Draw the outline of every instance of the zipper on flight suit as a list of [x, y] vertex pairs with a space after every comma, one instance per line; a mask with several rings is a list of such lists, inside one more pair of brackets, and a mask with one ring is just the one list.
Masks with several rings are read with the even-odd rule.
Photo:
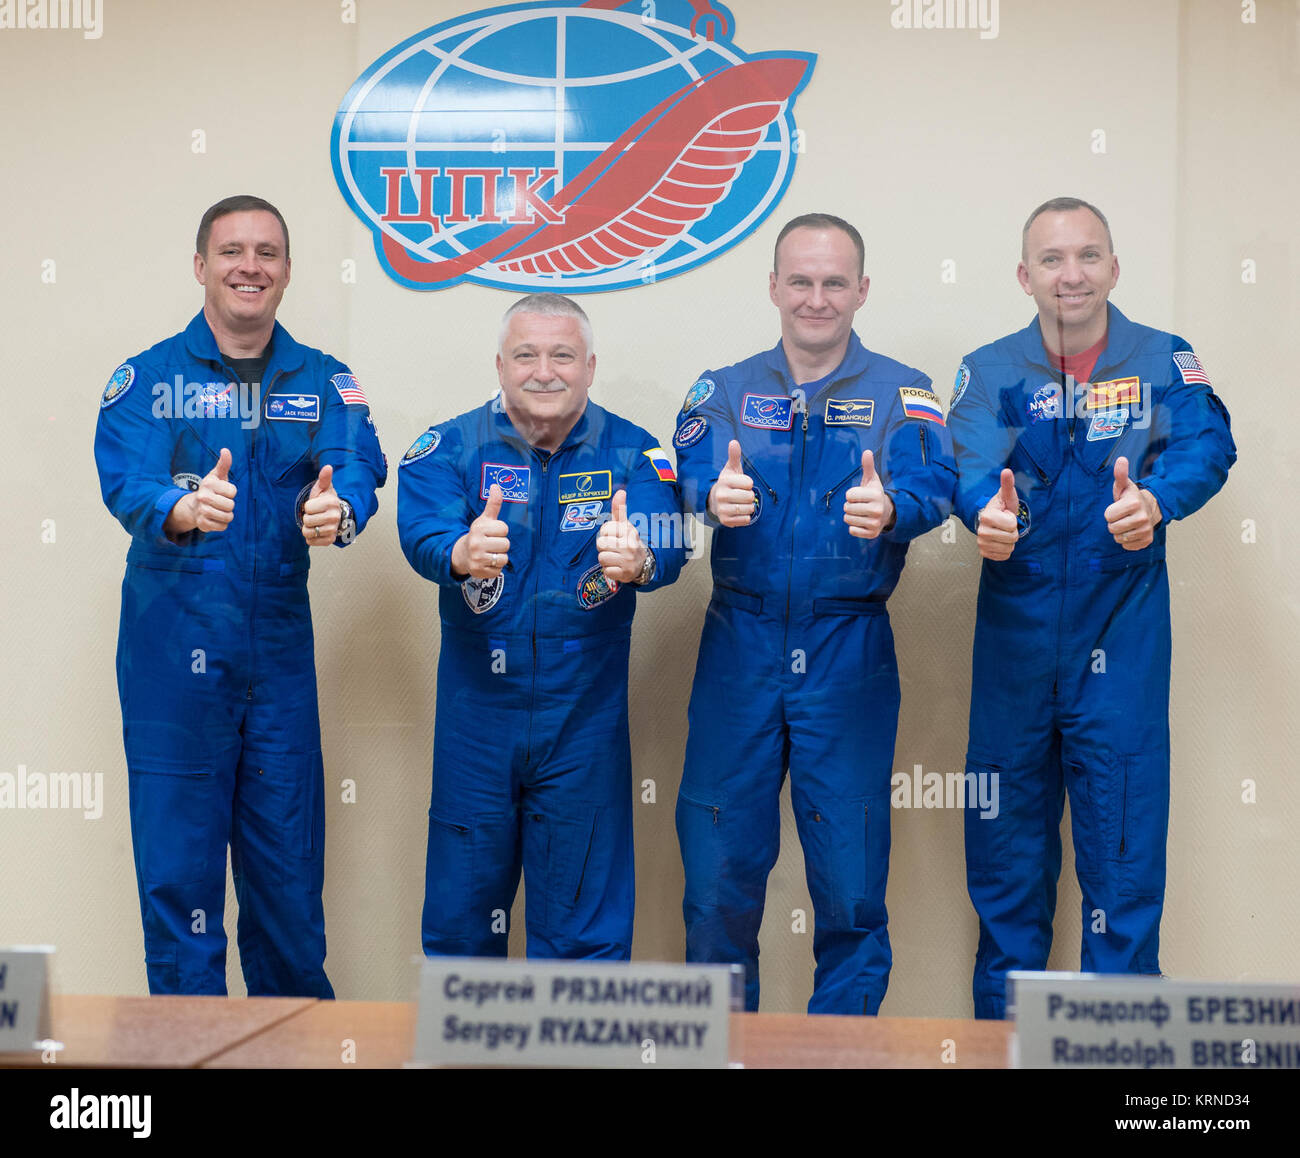
[[[532, 599], [533, 621], [530, 642], [532, 659], [528, 738], [525, 755], [526, 765], [531, 759], [533, 720], [536, 715], [537, 668], [538, 660], [537, 636], [540, 577], [541, 567], [534, 565], [534, 578]], [[545, 544], [545, 513], [549, 506], [549, 465], [558, 450], [544, 457], [533, 448], [529, 449], [539, 459], [543, 478], [542, 502], [538, 525], [538, 544]]]
[[[798, 511], [797, 505], [791, 512], [790, 543], [787, 555], [787, 576], [782, 655], [788, 655], [790, 606], [793, 575], [794, 542]], [[808, 408], [804, 392], [796, 388], [793, 398], [794, 413], [803, 413], [802, 436], [799, 442], [799, 461], [798, 484], [795, 490], [796, 494], [802, 494], [804, 465], [806, 454], [806, 438], [808, 426]]]

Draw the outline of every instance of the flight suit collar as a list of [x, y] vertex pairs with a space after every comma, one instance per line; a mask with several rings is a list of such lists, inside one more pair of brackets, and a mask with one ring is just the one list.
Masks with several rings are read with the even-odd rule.
[[[298, 369], [305, 360], [305, 349], [292, 338], [281, 324], [275, 321], [268, 349], [269, 356], [266, 374], [268, 382], [276, 372], [286, 372]], [[192, 356], [224, 368], [228, 366], [228, 359], [219, 349], [203, 311], [199, 310], [184, 332], [185, 346]]]

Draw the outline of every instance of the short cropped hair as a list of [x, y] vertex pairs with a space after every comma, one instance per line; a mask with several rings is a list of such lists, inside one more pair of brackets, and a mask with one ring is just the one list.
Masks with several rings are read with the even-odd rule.
[[271, 213], [278, 221], [282, 229], [285, 241], [285, 259], [289, 259], [289, 233], [286, 222], [278, 209], [266, 200], [252, 195], [235, 195], [224, 199], [211, 206], [202, 216], [196, 236], [196, 252], [205, 258], [213, 223], [220, 218], [233, 213], [253, 211], [263, 211]]
[[840, 217], [825, 213], [808, 213], [795, 218], [785, 224], [778, 235], [774, 248], [773, 271], [777, 270], [777, 257], [781, 243], [791, 231], [801, 228], [824, 229], [839, 229], [851, 239], [857, 252], [859, 267], [858, 275], [860, 279], [865, 273], [865, 245], [860, 232], [851, 224]]
[[1102, 212], [1095, 206], [1081, 199], [1072, 197], [1057, 197], [1043, 203], [1032, 212], [1026, 222], [1022, 231], [1022, 260], [1027, 260], [1027, 236], [1031, 225], [1040, 215], [1050, 212], [1070, 212], [1081, 209], [1086, 209], [1095, 215], [1102, 224], [1106, 232], [1108, 244], [1113, 254], [1114, 250], [1113, 241], [1108, 221]]
[[594, 338], [589, 318], [579, 305], [570, 298], [554, 293], [545, 292], [526, 295], [511, 305], [502, 318], [499, 334], [498, 347], [503, 350], [505, 337], [511, 320], [515, 315], [524, 313], [547, 316], [573, 317], [578, 320], [588, 356], [594, 354]]

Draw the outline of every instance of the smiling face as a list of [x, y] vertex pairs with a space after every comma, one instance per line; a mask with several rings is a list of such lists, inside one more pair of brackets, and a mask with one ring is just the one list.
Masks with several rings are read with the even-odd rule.
[[1034, 219], [1025, 236], [1025, 254], [1016, 271], [1023, 290], [1035, 298], [1044, 343], [1057, 354], [1076, 354], [1101, 341], [1106, 334], [1106, 302], [1119, 274], [1118, 260], [1112, 251], [1106, 228], [1093, 212], [1083, 208], [1060, 212], [1046, 212]]
[[831, 363], [829, 370], [843, 357], [855, 314], [866, 300], [870, 280], [860, 274], [859, 255], [852, 239], [842, 229], [801, 227], [791, 231], [781, 242], [776, 257], [777, 268], [770, 275], [769, 294], [780, 313], [783, 344], [793, 370], [797, 363]]
[[505, 408], [514, 426], [529, 443], [547, 451], [557, 450], [584, 412], [596, 362], [594, 353], [589, 353], [579, 319], [573, 316], [536, 314], [521, 312], [510, 317], [496, 362]]
[[274, 214], [261, 210], [229, 213], [213, 221], [205, 253], [194, 255], [195, 277], [205, 289], [204, 313], [222, 352], [232, 356], [252, 356], [261, 352], [269, 341], [278, 306], [291, 276], [284, 233]]

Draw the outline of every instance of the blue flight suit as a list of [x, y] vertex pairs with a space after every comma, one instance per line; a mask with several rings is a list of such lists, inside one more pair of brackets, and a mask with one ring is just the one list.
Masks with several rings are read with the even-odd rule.
[[[226, 994], [226, 939], [223, 924], [227, 844], [239, 903], [238, 942], [249, 995], [334, 996], [324, 970], [323, 870], [324, 792], [307, 572], [309, 551], [297, 515], [323, 464], [333, 465], [333, 487], [352, 506], [358, 532], [374, 511], [387, 471], [367, 406], [342, 399], [355, 382], [342, 362], [296, 342], [276, 323], [260, 393], [241, 388], [200, 312], [183, 332], [134, 357], [115, 372], [102, 399], [94, 450], [105, 504], [132, 536], [123, 586], [117, 664], [130, 792], [131, 821], [150, 993]], [[189, 532], [170, 540], [162, 527], [173, 506], [216, 466], [222, 447], [232, 452], [229, 480], [237, 487], [233, 522], [220, 533]]]
[[[1051, 944], [1061, 852], [1059, 830], [1068, 787], [1083, 918], [1082, 969], [1105, 973], [1159, 974], [1158, 943], [1164, 891], [1169, 785], [1170, 608], [1164, 548], [1169, 524], [1196, 511], [1220, 489], [1236, 456], [1227, 413], [1185, 340], [1131, 322], [1109, 303], [1107, 343], [1094, 366], [1091, 389], [1065, 384], [1045, 351], [1037, 318], [1026, 328], [969, 354], [960, 368], [948, 419], [959, 469], [958, 514], [973, 532], [981, 511], [998, 490], [1001, 469], [1011, 467], [1021, 504], [1019, 540], [1009, 560], [983, 562], [975, 633], [967, 774], [999, 784], [996, 817], [967, 807], [965, 819], [968, 888], [981, 923], [973, 986], [976, 1017], [1004, 1017], [1006, 971], [1045, 969]], [[1155, 496], [1163, 516], [1150, 547], [1126, 552], [1108, 531], [1103, 511], [1113, 503], [1114, 462], [1123, 455], [1132, 481]]]
[[[809, 1013], [876, 1013], [885, 993], [891, 962], [885, 902], [890, 836], [890, 783], [900, 692], [886, 600], [898, 582], [909, 542], [949, 516], [955, 473], [940, 403], [923, 373], [865, 349], [853, 333], [843, 362], [827, 379], [796, 386], [781, 345], [735, 365], [706, 373], [686, 396], [674, 439], [686, 506], [717, 527], [707, 510], [708, 496], [728, 457], [729, 440], [740, 441], [744, 472], [753, 479], [757, 505], [749, 526], [715, 529], [712, 546], [713, 592], [704, 627], [689, 710], [689, 733], [676, 819], [685, 872], [686, 959], [746, 965], [746, 1009], [759, 1008], [758, 942], [767, 878], [779, 852], [779, 794], [787, 769], [815, 914], [814, 953], [817, 964]], [[842, 516], [847, 490], [860, 484], [862, 451], [869, 449], [896, 510], [896, 525], [873, 540], [853, 537]]]
[[[630, 956], [635, 902], [628, 702], [628, 658], [637, 594], [673, 583], [684, 563], [679, 492], [671, 464], [649, 433], [591, 402], [563, 443], [553, 454], [534, 448], [515, 430], [499, 398], [421, 434], [400, 463], [398, 521], [402, 549], [416, 572], [439, 585], [441, 629], [422, 941], [426, 955], [505, 956], [507, 923], [522, 868], [526, 883], [527, 954], [532, 957], [626, 959]], [[597, 559], [596, 538], [619, 488], [627, 491], [629, 517], [657, 558], [656, 574], [644, 587], [607, 584]], [[495, 580], [457, 579], [450, 568], [454, 544], [483, 512], [494, 481], [505, 495], [499, 518], [509, 526], [509, 562]]]

